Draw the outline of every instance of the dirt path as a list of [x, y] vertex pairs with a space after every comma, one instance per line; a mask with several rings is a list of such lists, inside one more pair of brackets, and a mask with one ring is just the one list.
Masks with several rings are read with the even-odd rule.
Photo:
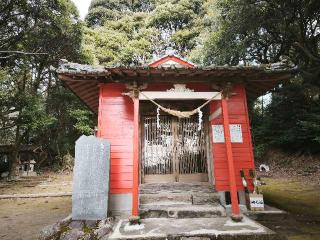
[[[50, 198], [40, 197], [42, 198], [20, 199], [0, 199], [0, 240], [36, 240], [39, 233], [42, 228], [47, 225], [52, 224], [61, 219], [67, 216], [71, 213], [71, 197], [56, 197]], [[0, 195], [13, 194], [24, 194], [47, 193], [72, 192], [72, 175], [67, 175], [47, 174], [49, 175], [26, 179], [11, 183], [3, 182], [0, 183]]]
[[0, 240], [36, 240], [39, 233], [42, 228], [47, 225], [52, 224], [61, 219], [67, 216], [71, 213], [71, 197], [60, 197], [58, 198], [50, 198], [28, 199], [6, 200], [0, 200]]
[[23, 178], [18, 181], [14, 182], [0, 182], [0, 195], [13, 194], [31, 194], [44, 193], [51, 192], [49, 193], [64, 192], [72, 192], [72, 175], [48, 174], [44, 176], [33, 177], [29, 178]]
[[[300, 179], [288, 179], [278, 178], [274, 176], [262, 179], [267, 183], [263, 187], [264, 195], [266, 202], [292, 213], [285, 221], [263, 222], [264, 225], [286, 236], [290, 240], [320, 240], [320, 186], [317, 184], [306, 184], [306, 181], [300, 181]], [[45, 226], [53, 223], [67, 216], [71, 213], [71, 197], [57, 197], [53, 198], [15, 199], [10, 199], [0, 200], [0, 240], [36, 240], [41, 229]], [[14, 194], [47, 193], [68, 192], [72, 190], [72, 175], [51, 175], [45, 178], [40, 177], [27, 183], [22, 181], [12, 184], [0, 183], [0, 195], [9, 194]]]

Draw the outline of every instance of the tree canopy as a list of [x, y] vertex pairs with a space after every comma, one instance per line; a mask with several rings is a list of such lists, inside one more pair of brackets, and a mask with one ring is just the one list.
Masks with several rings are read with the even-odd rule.
[[289, 151], [314, 152], [319, 150], [320, 143], [319, 139], [320, 127], [319, 122], [320, 108], [319, 94], [320, 74], [320, 1], [302, 1], [298, 0], [286, 1], [275, 0], [267, 1], [251, 1], [247, 0], [229, 1], [217, 1], [219, 9], [218, 24], [213, 32], [207, 35], [203, 47], [204, 64], [228, 64], [232, 65], [243, 64], [268, 64], [286, 60], [298, 69], [298, 75], [289, 82], [281, 85], [272, 91], [271, 102], [262, 112], [259, 103], [253, 104], [252, 114], [254, 139], [257, 146], [276, 146]]
[[268, 64], [285, 61], [298, 69], [298, 75], [289, 82], [281, 85], [271, 91], [270, 104], [261, 109], [259, 100], [250, 104], [254, 139], [258, 150], [265, 146], [275, 146], [296, 151], [314, 151], [320, 147], [319, 136], [319, 121], [320, 47], [320, 2], [316, 0], [293, 0], [289, 1], [275, 0], [264, 1], [258, 0], [194, 0], [190, 1], [182, 0], [166, 0], [144, 1], [139, 5], [135, 5], [140, 1], [106, 1], [101, 0], [92, 2], [86, 21], [89, 27], [86, 37], [87, 48], [91, 55], [92, 63], [109, 64], [141, 65], [151, 61], [151, 57], [163, 55], [166, 49], [173, 48], [178, 54], [191, 60], [201, 65], [243, 65]]
[[204, 1], [198, 0], [189, 1], [185, 0], [151, 1], [114, 1], [99, 0], [92, 1], [86, 21], [88, 26], [85, 43], [85, 49], [91, 62], [109, 65], [119, 64], [130, 65], [140, 65], [148, 63], [153, 57], [161, 55], [169, 48], [174, 48], [181, 56], [188, 56], [192, 50], [196, 47], [202, 27], [203, 18], [205, 15]]
[[11, 167], [14, 172], [18, 160], [17, 153], [22, 144], [33, 144], [42, 148], [50, 161], [56, 162], [73, 147], [73, 142], [81, 132], [89, 132], [88, 128], [82, 128], [81, 121], [92, 122], [91, 115], [68, 90], [62, 87], [56, 76], [55, 69], [58, 65], [59, 59], [66, 58], [76, 61], [81, 61], [81, 48], [83, 23], [79, 20], [77, 9], [71, 1], [67, 0], [51, 1], [30, 0], [20, 1], [10, 0], [0, 2], [0, 28], [1, 32], [0, 45], [0, 112], [1, 130], [0, 143], [14, 144], [15, 148], [14, 160]]
[[320, 2], [316, 0], [190, 0], [92, 0], [85, 22], [79, 20], [78, 12], [71, 0], [7, 0], [0, 3], [0, 143], [13, 143], [18, 151], [20, 144], [33, 144], [41, 146], [44, 151], [47, 162], [58, 163], [66, 153], [72, 151], [75, 139], [82, 133], [91, 134], [95, 123], [95, 116], [83, 106], [76, 97], [61, 85], [57, 78], [55, 71], [60, 59], [92, 64], [138, 66], [149, 63], [153, 58], [163, 55], [167, 49], [174, 49], [176, 53], [200, 65], [244, 65], [267, 64], [284, 61], [296, 67], [298, 74], [289, 82], [283, 84], [272, 90], [268, 97], [270, 104], [264, 105], [260, 100], [250, 103], [250, 109], [255, 147], [259, 156], [261, 149], [274, 146], [293, 151], [305, 151], [314, 152], [320, 149], [320, 127], [319, 123], [320, 109]]

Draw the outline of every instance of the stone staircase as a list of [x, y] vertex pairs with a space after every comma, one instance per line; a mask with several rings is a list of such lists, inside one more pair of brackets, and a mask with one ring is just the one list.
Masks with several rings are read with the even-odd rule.
[[168, 183], [164, 184], [144, 184], [140, 186], [140, 195], [139, 193], [140, 201], [139, 211], [141, 219], [150, 218], [206, 218], [226, 216], [225, 209], [220, 205], [219, 196], [215, 191], [213, 187], [208, 184]]
[[121, 219], [115, 228], [113, 234], [107, 239], [116, 240], [128, 240], [133, 239], [156, 240], [249, 240], [276, 240], [280, 239], [275, 233], [252, 220], [246, 217], [239, 223], [232, 222], [230, 218], [226, 216], [225, 208], [219, 203], [219, 196], [213, 187], [208, 184], [168, 183], [164, 184], [144, 184], [140, 185], [139, 194], [139, 214], [141, 218], [141, 224], [131, 225], [127, 219]]

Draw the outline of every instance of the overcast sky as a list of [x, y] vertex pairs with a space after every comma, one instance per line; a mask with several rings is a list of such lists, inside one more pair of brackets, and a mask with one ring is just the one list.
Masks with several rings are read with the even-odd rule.
[[72, 0], [75, 4], [79, 10], [79, 12], [82, 20], [83, 20], [86, 15], [88, 11], [88, 10], [91, 0]]

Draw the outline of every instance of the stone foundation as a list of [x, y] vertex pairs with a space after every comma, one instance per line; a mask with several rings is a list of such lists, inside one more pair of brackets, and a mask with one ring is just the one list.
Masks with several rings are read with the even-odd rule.
[[94, 240], [107, 239], [113, 228], [115, 222], [114, 218], [109, 218], [105, 220], [97, 220], [99, 221], [91, 220], [82, 221], [78, 220], [72, 220], [71, 215], [66, 218], [54, 224], [44, 227], [41, 232], [38, 239], [41, 240]]

